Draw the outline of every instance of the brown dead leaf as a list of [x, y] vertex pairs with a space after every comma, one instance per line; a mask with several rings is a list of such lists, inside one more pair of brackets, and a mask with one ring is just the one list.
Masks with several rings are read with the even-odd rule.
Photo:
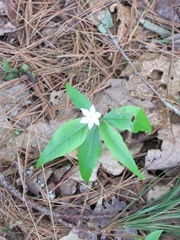
[[[79, 165], [75, 166], [73, 166], [72, 169], [72, 173], [69, 178], [70, 179], [72, 179], [78, 182], [84, 182], [84, 181], [81, 176], [79, 168]], [[94, 169], [91, 176], [89, 180], [89, 182], [92, 182], [97, 181], [97, 172], [99, 168], [100, 164], [98, 163]]]
[[44, 187], [47, 181], [53, 172], [52, 168], [46, 168], [44, 171], [39, 174], [38, 173], [37, 180], [38, 184], [42, 187]]
[[103, 90], [102, 91], [97, 93], [94, 97], [93, 103], [96, 107], [98, 111], [104, 114], [110, 109], [115, 108], [126, 105], [140, 105], [141, 107], [145, 106], [145, 108], [149, 108], [151, 109], [155, 106], [149, 101], [144, 101], [143, 103], [138, 99], [132, 96], [131, 95], [131, 91], [127, 89], [127, 82], [125, 78], [123, 79], [109, 79], [106, 83]]
[[149, 150], [147, 155], [145, 159], [145, 165], [146, 169], [150, 170], [154, 170], [170, 168], [180, 165], [180, 137], [179, 139], [180, 133], [180, 125], [175, 124], [177, 125], [172, 125], [172, 129], [163, 129], [158, 131], [158, 138], [162, 140], [163, 141], [162, 143], [161, 150], [154, 150], [156, 149]]
[[[9, 0], [5, 1], [6, 0], [0, 0], [0, 36], [2, 36], [6, 33], [10, 33], [16, 31], [15, 20], [14, 20], [16, 15], [15, 12], [13, 9], [17, 9], [17, 5], [16, 4], [13, 0]], [[14, 13], [15, 15], [13, 15], [13, 11]], [[11, 19], [9, 18], [10, 16], [11, 18]]]
[[68, 97], [67, 93], [65, 93], [62, 91], [52, 91], [50, 94], [50, 102], [52, 105], [53, 106], [57, 106], [63, 104], [66, 100], [67, 102]]
[[[42, 172], [41, 172], [37, 175], [31, 177], [26, 180], [26, 184], [27, 188], [29, 191], [37, 196], [39, 196], [39, 194], [43, 192], [43, 189], [46, 190], [46, 186], [47, 182], [53, 171], [51, 168], [47, 168]], [[54, 188], [54, 184], [52, 188], [52, 189]], [[52, 190], [48, 188], [49, 191]]]
[[10, 84], [9, 88], [4, 89], [0, 89], [0, 98], [1, 100], [0, 105], [0, 109], [2, 112], [2, 114], [8, 115], [9, 118], [13, 118], [17, 116], [20, 111], [26, 106], [27, 106], [32, 103], [32, 100], [30, 96], [30, 91], [25, 83], [20, 83], [12, 87]]
[[99, 158], [99, 162], [102, 166], [102, 167], [105, 171], [106, 172], [113, 175], [114, 176], [120, 175], [123, 171], [124, 171], [125, 167], [119, 163], [119, 162], [111, 153], [104, 144], [103, 147], [102, 153]]
[[[1, 149], [0, 150], [0, 156], [6, 159], [6, 161], [12, 162], [16, 159], [17, 153], [20, 149], [24, 148], [24, 149], [28, 148], [30, 152], [31, 151], [34, 151], [40, 149], [42, 150], [45, 147], [55, 131], [65, 120], [58, 120], [54, 121], [50, 121], [49, 123], [43, 122], [40, 121], [26, 128], [19, 136], [13, 135], [10, 136], [3, 144]], [[11, 151], [8, 150], [11, 149]], [[10, 152], [9, 153], [9, 154], [6, 153]]]
[[74, 233], [76, 232], [73, 230], [71, 230], [68, 235], [65, 236], [59, 239], [60, 240], [73, 240], [71, 239], [76, 240], [84, 240], [78, 237], [78, 233]]
[[45, 42], [47, 46], [51, 43], [49, 42], [53, 42], [55, 34], [58, 30], [59, 28], [59, 24], [56, 23], [52, 21], [50, 21], [50, 23], [49, 21], [45, 27], [44, 27], [42, 31], [42, 36], [43, 34], [44, 38], [47, 38], [48, 36], [48, 41], [45, 41]]
[[178, 0], [167, 0], [169, 1], [162, 0], [158, 0], [156, 4], [154, 10], [155, 8], [155, 12], [165, 19], [170, 21], [180, 23], [180, 12], [179, 14], [180, 1]]
[[51, 179], [53, 182], [59, 182], [63, 176], [70, 168], [71, 167], [70, 164], [67, 164], [66, 166], [59, 168], [55, 169], [52, 174]]
[[5, 16], [6, 14], [5, 10], [5, 6], [2, 0], [0, 0], [0, 16]]
[[3, 0], [4, 5], [5, 9], [5, 12], [8, 18], [11, 22], [15, 24], [16, 22], [17, 10], [18, 6], [16, 2], [17, 1], [11, 0]]
[[76, 192], [77, 188], [77, 181], [76, 181], [73, 179], [67, 179], [67, 180], [60, 184], [59, 188], [61, 193], [66, 196], [72, 195]]
[[172, 189], [173, 185], [172, 184], [170, 185], [156, 185], [148, 191], [147, 198], [147, 202], [150, 202], [159, 198], [170, 191]]
[[94, 98], [93, 103], [96, 107], [96, 109], [104, 115], [109, 109], [111, 109], [127, 105], [136, 105], [144, 109], [145, 109], [146, 113], [151, 112], [154, 107], [155, 107], [153, 103], [148, 99], [144, 99], [143, 101], [139, 98], [132, 96], [131, 90], [128, 90], [127, 85], [127, 79], [125, 76], [124, 79], [109, 79], [106, 83], [103, 90], [102, 91], [95, 94]]
[[27, 179], [26, 185], [28, 190], [36, 196], [39, 196], [39, 194], [41, 190], [40, 186], [38, 185], [37, 180], [36, 178], [32, 178], [28, 180]]
[[10, 22], [5, 23], [5, 22], [1, 17], [0, 20], [0, 36], [2, 36], [6, 33], [8, 33], [16, 31], [16, 27]]
[[[108, 214], [116, 214], [126, 208], [126, 203], [124, 201], [120, 201], [119, 199], [114, 196], [113, 195], [111, 199], [104, 200], [104, 201], [100, 198], [93, 212], [93, 215]], [[99, 219], [97, 220], [90, 220], [88, 224], [90, 226], [94, 226], [96, 230], [102, 228], [108, 223], [109, 219]]]
[[117, 2], [111, 5], [110, 7], [110, 11], [114, 13], [117, 8], [117, 18], [116, 20], [117, 22], [120, 21], [120, 24], [118, 28], [118, 32], [117, 35], [119, 40], [122, 41], [127, 33], [129, 29], [130, 25], [132, 22], [130, 24], [131, 16], [131, 8], [127, 6], [125, 6], [119, 2], [117, 0]]
[[[146, 77], [151, 85], [155, 87], [155, 88], [165, 99], [169, 99], [178, 103], [180, 86], [179, 76], [180, 72], [180, 59], [176, 58], [174, 59], [173, 72], [171, 77], [169, 74], [171, 66], [171, 62], [169, 58], [159, 54], [149, 53], [145, 53], [137, 59], [134, 63], [135, 66], [142, 76]], [[132, 69], [128, 66], [122, 73], [121, 76], [128, 77], [130, 81], [127, 81], [127, 89], [131, 91], [131, 96], [141, 99], [142, 103], [146, 100], [149, 100], [154, 106], [152, 111], [146, 111], [147, 115], [155, 129], [158, 129], [166, 126], [167, 128], [170, 124], [169, 121], [169, 117], [168, 117], [164, 107], [157, 98], [156, 100], [151, 90], [133, 73]]]

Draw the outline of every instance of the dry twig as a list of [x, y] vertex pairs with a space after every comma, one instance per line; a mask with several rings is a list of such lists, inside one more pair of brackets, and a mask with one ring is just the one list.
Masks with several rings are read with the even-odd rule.
[[138, 76], [140, 80], [144, 82], [149, 89], [159, 98], [164, 105], [173, 111], [178, 115], [180, 116], [180, 111], [179, 109], [175, 107], [159, 94], [159, 93], [152, 85], [148, 83], [146, 79], [139, 73], [134, 65], [128, 57], [123, 50], [119, 45], [117, 41], [112, 34], [105, 24], [104, 24], [102, 20], [101, 22], [106, 30], [108, 34], [108, 36], [111, 40], [117, 49], [122, 55], [131, 67], [136, 75], [137, 76]]
[[71, 219], [76, 218], [88, 220], [90, 219], [107, 218], [113, 218], [115, 214], [109, 214], [90, 216], [82, 216], [66, 214], [66, 215], [61, 214], [55, 211], [52, 211], [52, 212], [47, 208], [43, 206], [42, 206], [37, 203], [22, 196], [22, 194], [13, 186], [7, 181], [2, 173], [0, 173], [0, 185], [1, 185], [11, 193], [11, 194], [22, 202], [26, 203], [28, 206], [37, 210], [47, 216], [53, 216], [56, 220], [58, 222], [70, 228], [70, 229], [74, 229], [78, 231], [78, 232], [91, 233], [91, 234], [94, 233], [99, 234], [100, 232], [96, 230], [97, 231], [90, 230], [83, 228], [78, 228], [78, 227], [63, 220], [62, 218]]

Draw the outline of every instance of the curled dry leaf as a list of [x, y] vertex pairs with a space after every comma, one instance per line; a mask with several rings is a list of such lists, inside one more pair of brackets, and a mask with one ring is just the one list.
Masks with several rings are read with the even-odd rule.
[[47, 181], [53, 172], [52, 168], [48, 168], [46, 169], [37, 176], [37, 181], [39, 185], [43, 188], [47, 182]]
[[53, 172], [51, 168], [48, 168], [46, 169], [42, 172], [40, 173], [36, 176], [31, 177], [28, 179], [26, 181], [27, 188], [29, 191], [37, 196], [39, 196], [39, 194], [46, 185], [49, 178], [52, 173]]
[[130, 25], [132, 26], [132, 20], [135, 20], [135, 18], [131, 19], [131, 8], [120, 3], [121, 2], [116, 1], [116, 3], [115, 3], [110, 6], [110, 10], [111, 12], [115, 12], [117, 8], [117, 18], [116, 20], [117, 22], [120, 21], [120, 24], [118, 28], [118, 32], [117, 35], [120, 42], [122, 41], [122, 40], [125, 36], [129, 29]]
[[[123, 201], [120, 201], [119, 199], [114, 196], [113, 195], [111, 199], [107, 199], [103, 201], [100, 198], [93, 212], [93, 215], [108, 214], [115, 214], [115, 215], [121, 211], [125, 209], [126, 205], [127, 204]], [[94, 219], [89, 221], [88, 224], [90, 227], [94, 226], [95, 229], [99, 229], [104, 227], [109, 221], [109, 219], [105, 218], [107, 219], [97, 219], [99, 220]]]
[[52, 174], [51, 176], [51, 180], [54, 182], [59, 182], [63, 176], [70, 168], [71, 167], [70, 164], [67, 164], [66, 166], [59, 168], [55, 169]]
[[161, 150], [155, 150], [153, 149], [148, 151], [148, 153], [145, 159], [145, 165], [146, 169], [151, 170], [163, 169], [175, 167], [179, 165], [180, 165], [180, 158], [179, 160], [180, 152], [180, 137], [179, 139], [180, 133], [180, 125], [176, 125], [174, 124], [171, 129], [163, 129], [158, 131], [158, 138], [162, 140], [162, 143]]
[[60, 184], [59, 188], [61, 193], [64, 195], [68, 196], [72, 195], [76, 192], [77, 188], [77, 181], [76, 181], [72, 179], [67, 179], [67, 180]]

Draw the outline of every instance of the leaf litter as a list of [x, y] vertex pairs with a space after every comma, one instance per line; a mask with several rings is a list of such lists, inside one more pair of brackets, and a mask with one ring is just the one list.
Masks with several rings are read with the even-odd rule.
[[[32, 85], [25, 76], [5, 84], [1, 81], [0, 104], [0, 132], [1, 146], [0, 150], [1, 160], [0, 164], [1, 170], [11, 180], [16, 179], [15, 185], [21, 192], [25, 182], [26, 188], [22, 193], [43, 205], [48, 205], [49, 199], [54, 204], [53, 208], [63, 214], [67, 214], [66, 220], [86, 229], [92, 230], [91, 236], [87, 233], [81, 233], [84, 238], [97, 239], [98, 232], [111, 222], [114, 216], [122, 213], [128, 215], [125, 209], [130, 201], [136, 199], [138, 194], [137, 189], [141, 188], [143, 184], [136, 180], [132, 181], [127, 172], [113, 160], [106, 150], [103, 152], [101, 165], [97, 168], [89, 185], [82, 182], [76, 162], [76, 154], [67, 156], [46, 167], [43, 171], [38, 172], [34, 167], [35, 162], [39, 155], [39, 151], [43, 149], [55, 130], [64, 122], [77, 116], [79, 112], [69, 104], [68, 100], [63, 87], [66, 81], [71, 82], [93, 99], [94, 104], [98, 110], [104, 114], [112, 108], [127, 105], [134, 105], [142, 107], [146, 112], [153, 126], [154, 135], [146, 136], [142, 133], [135, 136], [122, 132], [123, 137], [139, 163], [140, 168], [144, 167], [148, 173], [146, 183], [151, 183], [152, 179], [156, 179], [156, 170], [173, 169], [179, 165], [179, 119], [176, 124], [172, 124], [167, 110], [152, 93], [132, 72], [113, 47], [111, 42], [98, 32], [98, 17], [104, 18], [108, 8], [114, 23], [114, 34], [118, 34], [118, 41], [124, 44], [124, 48], [128, 51], [136, 67], [163, 96], [178, 105], [180, 85], [179, 78], [179, 63], [178, 54], [174, 52], [170, 55], [171, 44], [165, 45], [159, 44], [157, 37], [153, 32], [136, 25], [139, 12], [132, 12], [139, 9], [143, 12], [142, 1], [137, 1], [137, 7], [130, 1], [123, 1], [111, 7], [107, 1], [93, 2], [82, 5], [69, 1], [54, 1], [45, 4], [35, 3], [33, 11], [27, 11], [28, 7], [32, 8], [31, 1], [27, 3], [27, 7], [14, 1], [0, 1], [0, 15], [1, 19], [0, 32], [3, 37], [1, 41], [1, 61], [8, 58], [12, 66], [21, 65], [28, 62], [37, 73], [38, 84]], [[52, 221], [43, 218], [36, 226], [36, 231], [30, 231], [34, 226], [30, 219], [37, 219], [37, 214], [33, 211], [27, 215], [20, 206], [18, 211], [10, 200], [10, 193], [7, 199], [6, 211], [10, 212], [9, 218], [3, 213], [10, 227], [10, 219], [15, 223], [10, 231], [15, 233], [20, 229], [21, 234], [27, 239], [37, 239], [40, 233], [43, 238], [49, 236], [59, 239], [68, 234], [71, 229], [60, 226], [61, 231], [54, 233], [52, 227], [56, 228]], [[168, 11], [168, 21], [178, 22], [177, 4], [170, 1], [166, 6], [164, 2], [158, 1], [154, 8], [156, 12], [151, 8], [144, 16], [151, 20], [153, 16], [163, 16]], [[121, 239], [122, 235], [137, 235], [137, 230], [123, 227], [119, 229], [105, 232], [100, 239]], [[171, 29], [170, 22], [164, 24], [163, 19], [157, 18], [155, 23]], [[27, 218], [22, 217], [24, 224], [16, 224], [20, 211], [24, 212]], [[149, 52], [150, 46], [146, 39], [155, 39]], [[94, 216], [94, 219], [82, 220], [86, 216]], [[23, 50], [17, 59], [16, 54], [19, 49]], [[130, 30], [136, 28], [133, 39]], [[156, 142], [151, 146], [150, 137]], [[23, 11], [23, 15], [15, 14], [19, 11]], [[177, 35], [179, 30], [178, 26], [174, 33]], [[103, 158], [107, 160], [104, 166], [102, 162]], [[99, 219], [99, 212], [105, 218]], [[70, 218], [75, 213], [77, 219]], [[2, 220], [2, 229], [6, 228]], [[126, 42], [130, 36], [131, 43]], [[17, 31], [20, 25], [24, 27]], [[4, 231], [3, 236], [9, 236]], [[156, 185], [157, 192], [161, 191]], [[131, 210], [136, 209], [133, 204]], [[29, 24], [23, 25], [23, 21]], [[40, 42], [35, 41], [41, 38]], [[21, 162], [20, 167], [16, 166]], [[143, 200], [148, 201], [149, 197]], [[82, 215], [82, 219], [77, 217]], [[97, 232], [93, 233], [94, 228]], [[160, 140], [161, 144], [157, 144]]]

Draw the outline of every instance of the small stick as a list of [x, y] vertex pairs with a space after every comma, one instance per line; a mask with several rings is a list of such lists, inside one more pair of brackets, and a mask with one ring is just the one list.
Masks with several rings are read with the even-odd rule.
[[52, 215], [56, 220], [58, 222], [70, 228], [70, 229], [74, 229], [79, 232], [84, 232], [90, 234], [94, 233], [96, 234], [100, 234], [101, 232], [102, 231], [94, 230], [90, 230], [83, 228], [78, 228], [76, 225], [68, 223], [61, 218], [72, 219], [76, 218], [75, 219], [79, 218], [80, 219], [84, 219], [88, 220], [91, 219], [112, 218], [116, 215], [114, 214], [107, 214], [87, 216], [82, 215], [82, 216], [77, 215], [65, 214], [64, 215], [59, 213], [55, 211], [52, 211], [52, 214], [51, 211], [46, 207], [42, 206], [35, 202], [24, 197], [23, 196], [18, 190], [7, 181], [2, 173], [0, 173], [0, 185], [7, 189], [10, 194], [11, 192], [11, 194], [22, 202], [25, 202], [28, 206], [37, 210], [47, 216], [51, 216]]
[[119, 45], [117, 41], [112, 34], [105, 24], [100, 20], [102, 24], [106, 30], [108, 34], [108, 35], [113, 43], [117, 49], [122, 55], [131, 67], [136, 75], [137, 76], [138, 76], [140, 80], [144, 82], [149, 89], [157, 96], [158, 96], [162, 103], [167, 107], [176, 113], [176, 114], [180, 116], [180, 111], [179, 109], [175, 107], [171, 104], [164, 98], [160, 95], [158, 91], [150, 84], [146, 81], [145, 77], [144, 77], [139, 73], [134, 65], [122, 49]]
[[[11, 194], [22, 202], [26, 202], [29, 206], [43, 213], [48, 216], [52, 215], [49, 209], [38, 204], [33, 201], [27, 199], [23, 197], [21, 193], [5, 179], [4, 175], [0, 173], [0, 185], [1, 185], [11, 193]], [[53, 217], [55, 217], [58, 221], [60, 223], [72, 229], [72, 228], [76, 227], [72, 224], [70, 224], [64, 221], [60, 218], [60, 214], [56, 213], [53, 213]]]

